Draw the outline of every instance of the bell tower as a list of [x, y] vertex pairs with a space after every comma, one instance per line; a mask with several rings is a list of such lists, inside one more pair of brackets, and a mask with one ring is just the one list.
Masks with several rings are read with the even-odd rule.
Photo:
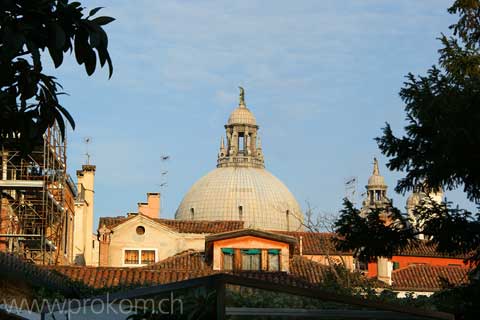
[[223, 136], [221, 140], [217, 163], [217, 167], [249, 167], [264, 168], [264, 159], [258, 132], [259, 127], [256, 123], [255, 117], [247, 107], [245, 103], [245, 93], [244, 88], [240, 87], [239, 105], [231, 114], [225, 127], [226, 133], [226, 145], [225, 145]]

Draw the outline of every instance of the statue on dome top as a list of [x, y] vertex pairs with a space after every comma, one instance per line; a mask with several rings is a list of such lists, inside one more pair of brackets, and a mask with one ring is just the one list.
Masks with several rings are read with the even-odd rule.
[[240, 91], [239, 98], [239, 105], [245, 105], [245, 91], [243, 87], [239, 86]]

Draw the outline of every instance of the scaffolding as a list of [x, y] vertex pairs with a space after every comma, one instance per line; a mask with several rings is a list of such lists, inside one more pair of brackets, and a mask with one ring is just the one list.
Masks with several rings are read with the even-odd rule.
[[66, 213], [65, 190], [68, 182], [66, 167], [66, 139], [62, 139], [58, 126], [54, 125], [47, 130], [43, 136], [43, 141], [39, 141], [27, 156], [22, 153], [15, 139], [4, 139], [1, 151], [1, 166], [0, 195], [1, 199], [0, 208], [0, 250], [15, 254], [34, 263], [47, 265], [58, 264], [61, 248], [67, 246], [66, 237], [63, 233], [64, 228], [68, 222], [68, 217]]

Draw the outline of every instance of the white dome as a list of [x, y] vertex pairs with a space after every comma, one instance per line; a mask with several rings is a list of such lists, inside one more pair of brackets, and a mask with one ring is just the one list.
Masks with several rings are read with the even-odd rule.
[[302, 230], [303, 214], [295, 198], [282, 182], [265, 169], [248, 167], [221, 167], [212, 171], [197, 181], [187, 193], [176, 211], [175, 218], [183, 220], [245, 220], [245, 227], [276, 230]]

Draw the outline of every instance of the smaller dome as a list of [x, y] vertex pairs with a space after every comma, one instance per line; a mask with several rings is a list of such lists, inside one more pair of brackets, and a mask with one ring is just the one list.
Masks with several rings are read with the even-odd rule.
[[241, 105], [235, 109], [230, 115], [228, 120], [227, 125], [239, 124], [256, 125], [256, 120], [253, 114], [246, 106], [242, 105]]
[[373, 172], [369, 179], [368, 180], [368, 186], [371, 187], [386, 187], [385, 181], [383, 176], [380, 175], [378, 161], [375, 157], [374, 160], [374, 165]]
[[385, 181], [383, 176], [379, 175], [372, 175], [368, 180], [368, 185], [371, 186], [383, 186], [385, 185]]
[[408, 209], [409, 208], [413, 208], [420, 204], [421, 200], [422, 200], [422, 196], [417, 192], [413, 192], [407, 199], [406, 204]]

